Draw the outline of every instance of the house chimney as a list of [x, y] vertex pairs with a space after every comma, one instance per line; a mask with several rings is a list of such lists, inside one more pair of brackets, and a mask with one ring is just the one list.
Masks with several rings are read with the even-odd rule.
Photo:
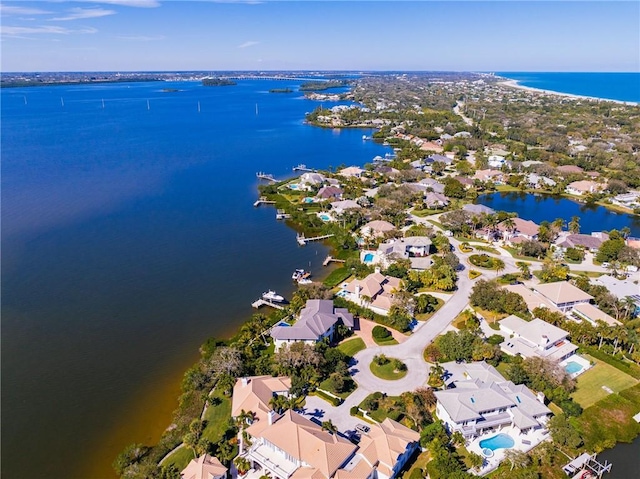
[[249, 383], [249, 378], [247, 377], [242, 377], [241, 379], [241, 383], [243, 387], [247, 386]]
[[276, 420], [277, 413], [273, 410], [269, 410], [267, 417], [269, 426], [270, 425], [272, 425]]
[[545, 396], [543, 392], [538, 392], [536, 396], [537, 400], [544, 405], [545, 403]]
[[356, 299], [358, 299], [360, 298], [361, 288], [359, 285], [356, 285], [355, 288], [355, 295]]
[[374, 270], [375, 272], [376, 273], [380, 273], [381, 271], [379, 266], [376, 266]]

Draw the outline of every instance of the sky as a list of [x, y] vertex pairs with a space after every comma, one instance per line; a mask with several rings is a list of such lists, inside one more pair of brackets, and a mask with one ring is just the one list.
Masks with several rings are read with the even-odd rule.
[[306, 70], [357, 70], [536, 71], [640, 71], [640, 1], [476, 1], [367, 1], [135, 0], [92, 0], [6, 1], [0, 2], [0, 67], [3, 72], [65, 71]]

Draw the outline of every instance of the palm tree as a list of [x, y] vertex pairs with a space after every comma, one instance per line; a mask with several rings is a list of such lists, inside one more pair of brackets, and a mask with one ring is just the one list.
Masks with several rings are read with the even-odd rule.
[[517, 262], [516, 265], [522, 273], [522, 277], [525, 279], [529, 279], [531, 278], [531, 274], [529, 266], [529, 264], [525, 262]]
[[507, 231], [512, 234], [513, 234], [516, 228], [516, 226], [515, 222], [513, 218], [510, 217], [506, 219], [501, 223], [505, 229]]
[[337, 427], [333, 424], [331, 420], [330, 419], [322, 422], [322, 430], [326, 430], [328, 432], [333, 435], [337, 432]]
[[580, 231], [580, 220], [579, 216], [572, 216], [570, 221], [568, 225], [569, 232], [572, 234], [578, 234]]
[[552, 223], [552, 227], [556, 233], [558, 233], [562, 231], [566, 224], [566, 221], [562, 218], [556, 218]]
[[522, 468], [526, 467], [530, 464], [531, 460], [529, 456], [525, 453], [514, 449], [507, 449], [504, 454], [504, 458], [512, 464], [510, 470], [513, 470], [515, 468]]
[[244, 457], [238, 456], [233, 461], [239, 473], [239, 474], [243, 475], [244, 474], [251, 469], [251, 464], [249, 460]]

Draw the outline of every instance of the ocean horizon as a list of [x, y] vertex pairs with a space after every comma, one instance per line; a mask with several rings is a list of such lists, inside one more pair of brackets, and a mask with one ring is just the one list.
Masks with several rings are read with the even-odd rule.
[[543, 90], [547, 90], [559, 93], [584, 96], [607, 100], [613, 100], [627, 102], [640, 102], [640, 72], [494, 72], [498, 76], [517, 81], [519, 85]]

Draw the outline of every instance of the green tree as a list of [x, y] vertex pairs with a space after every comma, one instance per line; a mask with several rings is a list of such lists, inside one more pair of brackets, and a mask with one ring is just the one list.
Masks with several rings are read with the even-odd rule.
[[572, 216], [570, 221], [568, 225], [569, 232], [572, 234], [578, 234], [580, 231], [580, 217], [578, 216]]

